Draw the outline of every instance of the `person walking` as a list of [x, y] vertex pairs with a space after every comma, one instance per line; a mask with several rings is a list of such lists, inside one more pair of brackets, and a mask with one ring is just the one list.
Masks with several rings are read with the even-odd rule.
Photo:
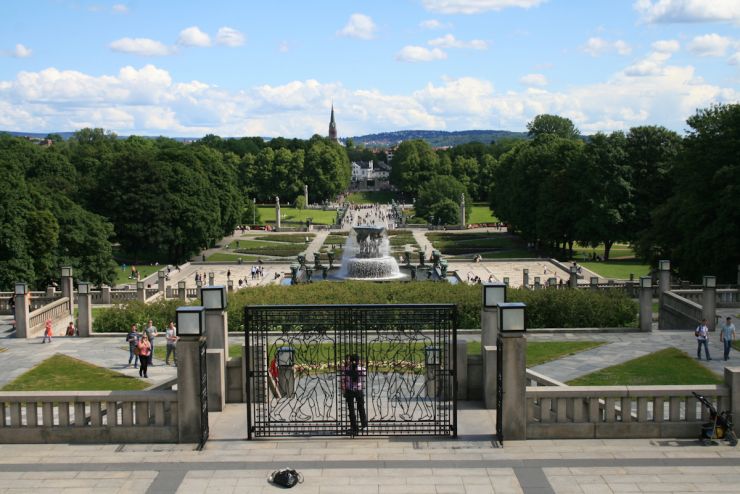
[[73, 322], [71, 320], [69, 324], [67, 327], [65, 336], [73, 336], [77, 335], [77, 332]]
[[732, 344], [736, 337], [736, 333], [734, 324], [732, 324], [732, 318], [728, 316], [725, 323], [720, 326], [720, 340], [723, 344], [724, 352], [724, 360], [727, 361], [728, 360]]
[[366, 376], [366, 369], [360, 365], [359, 355], [353, 354], [347, 356], [342, 372], [340, 386], [347, 404], [349, 414], [351, 430], [352, 435], [357, 435], [359, 431], [357, 423], [355, 404], [360, 417], [361, 427], [363, 429], [367, 427], [367, 420], [364, 401], [364, 384]]
[[701, 361], [701, 350], [702, 346], [704, 347], [705, 355], [707, 361], [711, 360], [708, 348], [708, 331], [707, 320], [703, 319], [700, 325], [696, 328], [695, 333], [697, 340], [698, 345], [697, 348], [697, 359]]
[[176, 343], [179, 338], [176, 333], [176, 329], [173, 321], [170, 321], [169, 325], [166, 331], [166, 365], [169, 365], [169, 360], [171, 353], [173, 358], [173, 363], [176, 367], [177, 363], [176, 350]]
[[148, 358], [148, 365], [153, 367], [154, 342], [155, 344], [154, 338], [158, 335], [157, 328], [153, 325], [153, 321], [150, 319], [147, 326], [144, 331], [149, 341], [151, 351]]
[[152, 349], [148, 337], [145, 332], [137, 343], [137, 347], [139, 352], [140, 361], [139, 376], [141, 377], [148, 378], [148, 366], [150, 355], [151, 357]]
[[52, 339], [52, 321], [48, 318], [45, 323], [44, 336], [43, 334], [42, 344], [47, 342], [51, 343]]
[[139, 358], [139, 354], [137, 350], [138, 341], [140, 336], [137, 330], [137, 324], [132, 324], [129, 332], [126, 337], [126, 341], [129, 345], [129, 355], [128, 366], [130, 367], [133, 360], [134, 363], [134, 369], [138, 367]]

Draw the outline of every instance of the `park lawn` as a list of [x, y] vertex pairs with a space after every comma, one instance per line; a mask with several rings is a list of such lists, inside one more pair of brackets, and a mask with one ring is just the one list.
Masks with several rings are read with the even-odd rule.
[[3, 387], [2, 391], [96, 391], [141, 390], [150, 386], [147, 382], [64, 355], [56, 354], [20, 376]]
[[[131, 274], [131, 265], [127, 264], [125, 269], [122, 270], [120, 264], [116, 270], [116, 277], [114, 281], [114, 285], [131, 284], [135, 284], [136, 280], [129, 278]], [[167, 266], [141, 265], [136, 265], [137, 270], [140, 274], [140, 278], [143, 279], [163, 268]]]
[[347, 202], [355, 204], [372, 204], [376, 203], [381, 204], [390, 204], [396, 197], [395, 193], [388, 191], [367, 191], [365, 192], [354, 192], [349, 194], [346, 198]]
[[480, 254], [482, 258], [487, 259], [512, 259], [533, 258], [537, 257], [536, 254], [529, 250], [523, 249], [511, 249], [509, 250], [500, 251], [492, 252], [485, 252]]
[[206, 259], [209, 262], [237, 262], [240, 258], [244, 261], [252, 261], [257, 260], [259, 256], [250, 255], [246, 254], [234, 254], [222, 252], [217, 252], [208, 256]]
[[[604, 254], [604, 243], [600, 244], [595, 247], [580, 244], [576, 242], [574, 245], [574, 255], [573, 259], [579, 261], [583, 259], [584, 252], [589, 258], [595, 253], [603, 258]], [[628, 244], [623, 244], [615, 243], [610, 250], [610, 259], [613, 260], [630, 258], [631, 259], [635, 259], [635, 253], [633, 248]]]
[[472, 224], [489, 223], [493, 223], [498, 222], [498, 220], [488, 206], [473, 205], [471, 209], [470, 217], [469, 218], [468, 223]]
[[601, 277], [611, 279], [629, 279], [630, 274], [634, 274], [636, 279], [641, 276], [645, 276], [649, 274], [650, 268], [650, 264], [645, 264], [639, 261], [633, 259], [631, 260], [612, 260], [600, 262], [578, 262], [583, 266], [592, 271]]
[[[526, 366], [529, 368], [555, 360], [603, 345], [606, 342], [590, 341], [555, 341], [551, 342], [527, 342], [527, 359]], [[481, 346], [479, 341], [468, 341], [468, 354], [481, 354]]]
[[[306, 243], [306, 238], [308, 238], [309, 242], [317, 235], [314, 233], [286, 234], [274, 233], [276, 234], [265, 235], [253, 237], [253, 240], [258, 241], [266, 241], [290, 243], [296, 243], [301, 244]], [[230, 247], [234, 248], [236, 246], [235, 242], [231, 242]]]
[[[489, 252], [497, 254], [493, 257], [518, 257], [525, 247], [524, 243], [517, 237], [505, 232], [471, 232], [461, 233], [439, 232], [427, 233], [427, 237], [436, 249], [447, 255], [461, 255], [475, 253], [484, 253]], [[524, 257], [532, 257], [531, 253], [527, 253]]]
[[[296, 222], [305, 223], [306, 219], [311, 217], [314, 224], [332, 225], [336, 219], [336, 210], [325, 210], [307, 209], [299, 210], [293, 207], [285, 207], [281, 206], [282, 221], [289, 222]], [[275, 206], [258, 206], [259, 215], [263, 218], [263, 223], [275, 224]]]
[[711, 371], [677, 348], [671, 347], [623, 363], [603, 369], [570, 381], [566, 384], [575, 386], [648, 385], [697, 385], [720, 384], [724, 382], [722, 377]]

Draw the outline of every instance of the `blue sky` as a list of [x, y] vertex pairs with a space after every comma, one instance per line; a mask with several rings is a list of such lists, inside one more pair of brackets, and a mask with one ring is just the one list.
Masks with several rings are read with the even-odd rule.
[[681, 131], [697, 107], [740, 100], [740, 0], [414, 0], [376, 1], [344, 0], [248, 2], [38, 0], [4, 2], [0, 28], [0, 129], [44, 132], [74, 130], [86, 126], [102, 127], [119, 133], [198, 137], [205, 134], [304, 137], [327, 132], [329, 108], [334, 101], [340, 137], [404, 129], [462, 130], [475, 128], [521, 130], [539, 112], [569, 116], [583, 132], [626, 130], [633, 126], [655, 124]]

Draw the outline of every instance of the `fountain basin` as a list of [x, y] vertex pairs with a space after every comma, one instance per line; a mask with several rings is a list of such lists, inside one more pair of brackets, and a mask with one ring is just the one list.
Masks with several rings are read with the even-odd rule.
[[350, 258], [343, 262], [343, 267], [345, 270], [343, 278], [353, 280], [371, 280], [378, 281], [403, 279], [407, 276], [400, 272], [396, 259], [390, 256], [372, 258]]

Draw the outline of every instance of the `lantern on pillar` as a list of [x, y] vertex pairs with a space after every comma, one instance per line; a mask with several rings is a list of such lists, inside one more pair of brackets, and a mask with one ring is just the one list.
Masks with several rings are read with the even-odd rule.
[[227, 306], [227, 291], [225, 286], [221, 285], [214, 285], [210, 286], [204, 287], [201, 290], [201, 301], [206, 310], [225, 310]]
[[86, 295], [90, 293], [90, 283], [88, 282], [79, 282], [78, 285], [78, 293], [81, 295]]
[[145, 283], [142, 281], [137, 281], [137, 290], [143, 290], [145, 287]]
[[526, 304], [516, 302], [518, 303], [505, 303], [499, 304], [499, 329], [502, 333], [511, 332], [525, 332], [526, 330], [525, 312]]
[[15, 295], [26, 295], [28, 292], [28, 287], [27, 283], [24, 283], [20, 282], [15, 284], [15, 287], [14, 291]]
[[704, 276], [703, 279], [703, 287], [708, 288], [716, 288], [716, 277], [714, 276]]
[[483, 308], [493, 308], [500, 305], [506, 301], [506, 295], [507, 285], [506, 283], [492, 282], [483, 283]]
[[176, 311], [176, 326], [178, 336], [202, 336], [205, 331], [205, 308], [202, 306], [188, 306], [186, 307], [179, 307]]
[[71, 277], [73, 272], [73, 271], [72, 267], [62, 267], [61, 270], [61, 276], [64, 277]]
[[670, 260], [660, 260], [659, 263], [659, 270], [662, 271], [668, 271], [671, 269], [670, 266]]
[[643, 276], [645, 277], [640, 277], [640, 287], [643, 288], [652, 288], [652, 280], [650, 276]]

